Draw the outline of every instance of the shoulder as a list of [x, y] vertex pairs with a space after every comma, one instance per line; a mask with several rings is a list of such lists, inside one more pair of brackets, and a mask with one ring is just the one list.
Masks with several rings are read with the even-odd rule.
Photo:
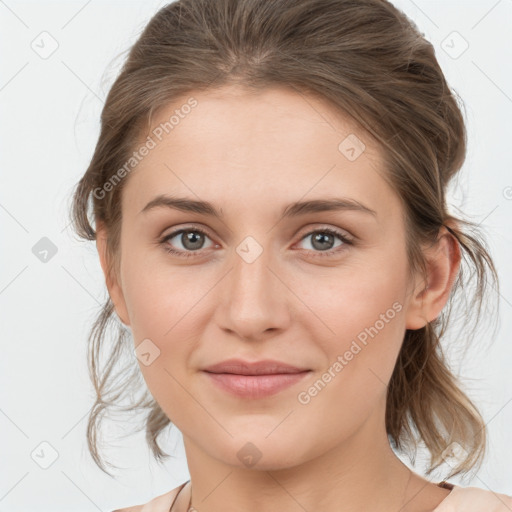
[[171, 504], [177, 495], [179, 491], [183, 486], [183, 484], [163, 494], [161, 494], [155, 497], [148, 502], [144, 504], [135, 505], [124, 508], [120, 508], [112, 511], [113, 512], [168, 512]]
[[512, 509], [512, 496], [505, 494], [475, 487], [463, 487], [455, 485], [453, 489], [448, 496], [435, 511], [436, 512], [502, 512], [510, 512]]

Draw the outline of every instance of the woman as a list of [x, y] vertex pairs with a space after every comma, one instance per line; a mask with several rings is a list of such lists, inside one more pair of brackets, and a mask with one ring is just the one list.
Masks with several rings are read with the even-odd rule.
[[[477, 280], [471, 307], [462, 313], [477, 322], [489, 277], [498, 282], [492, 260], [470, 223], [447, 212], [446, 187], [464, 162], [466, 134], [462, 114], [437, 62], [433, 48], [406, 16], [384, 0], [181, 0], [164, 7], [153, 17], [132, 49], [105, 102], [100, 137], [91, 162], [74, 195], [73, 216], [78, 234], [96, 242], [110, 297], [92, 330], [89, 363], [98, 398], [89, 419], [88, 440], [93, 459], [104, 469], [95, 444], [100, 415], [130, 390], [139, 390], [141, 373], [148, 391], [127, 409], [147, 408], [146, 434], [155, 457], [164, 458], [156, 437], [172, 422], [182, 431], [191, 479], [181, 486], [129, 510], [185, 512], [299, 510], [343, 511], [503, 511], [512, 509], [512, 498], [503, 494], [429, 480], [404, 465], [394, 452], [410, 453], [421, 442], [432, 455], [428, 474], [445, 463], [451, 470], [446, 478], [478, 468], [485, 452], [485, 422], [448, 367], [440, 345], [457, 292], [466, 289], [462, 263], [468, 263]], [[100, 361], [108, 327], [118, 316], [120, 333], [102, 369]], [[121, 368], [122, 354], [131, 348], [138, 359]], [[87, 217], [90, 197], [96, 228]]]

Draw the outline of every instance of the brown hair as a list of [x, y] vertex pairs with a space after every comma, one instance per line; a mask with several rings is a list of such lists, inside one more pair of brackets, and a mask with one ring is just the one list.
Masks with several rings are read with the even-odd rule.
[[[445, 225], [461, 246], [462, 263], [448, 302], [440, 316], [419, 330], [407, 330], [388, 388], [386, 426], [390, 441], [400, 450], [416, 448], [423, 442], [431, 455], [428, 474], [442, 463], [446, 448], [457, 442], [464, 451], [449, 476], [480, 466], [486, 449], [486, 431], [483, 419], [449, 367], [439, 341], [446, 331], [454, 302], [462, 305], [463, 320], [471, 318], [478, 325], [491, 277], [498, 293], [498, 276], [477, 224], [448, 213], [445, 197], [446, 188], [465, 160], [467, 138], [463, 115], [435, 57], [434, 48], [406, 15], [384, 0], [178, 0], [158, 10], [131, 49], [121, 71], [110, 90], [101, 115], [101, 132], [90, 164], [75, 190], [71, 214], [76, 232], [84, 239], [94, 240], [97, 236], [87, 217], [90, 198], [95, 222], [104, 223], [108, 234], [109, 274], [117, 270], [121, 215], [121, 195], [128, 176], [104, 193], [97, 194], [130, 157], [145, 128], [148, 133], [155, 112], [183, 95], [236, 83], [257, 89], [281, 85], [326, 99], [335, 108], [349, 116], [381, 144], [385, 155], [386, 177], [401, 199], [406, 217], [407, 250], [411, 273], [426, 270], [422, 245], [434, 243], [441, 227]], [[113, 304], [108, 297], [90, 332], [88, 352], [89, 371], [97, 396], [89, 416], [87, 434], [89, 450], [98, 466], [105, 471], [98, 449], [97, 429], [105, 412], [119, 406], [122, 398], [133, 398], [123, 411], [148, 410], [145, 423], [146, 439], [157, 461], [169, 456], [162, 451], [156, 438], [171, 422], [147, 390], [132, 356], [122, 367], [122, 357], [134, 349], [125, 339], [129, 331], [117, 320]], [[115, 341], [109, 346], [106, 340], [109, 327], [117, 331]], [[135, 400], [130, 392], [144, 390], [143, 395]], [[470, 327], [466, 340], [476, 331]]]

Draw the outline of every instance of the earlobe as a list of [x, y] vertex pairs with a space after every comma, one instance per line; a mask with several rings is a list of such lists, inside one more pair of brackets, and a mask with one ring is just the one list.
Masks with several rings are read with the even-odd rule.
[[111, 268], [107, 248], [107, 233], [105, 228], [102, 223], [98, 222], [97, 224], [96, 237], [96, 245], [98, 252], [101, 266], [104, 276], [109, 295], [119, 318], [123, 324], [130, 325], [129, 319], [122, 289], [115, 274]]
[[435, 245], [425, 250], [428, 274], [426, 284], [423, 280], [421, 285], [417, 287], [410, 301], [406, 319], [406, 328], [413, 330], [421, 328], [438, 317], [447, 302], [460, 267], [461, 255], [459, 243], [455, 237], [443, 225]]

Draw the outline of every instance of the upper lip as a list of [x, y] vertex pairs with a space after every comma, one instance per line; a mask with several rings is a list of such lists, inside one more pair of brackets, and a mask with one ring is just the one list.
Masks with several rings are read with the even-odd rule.
[[229, 359], [202, 369], [204, 371], [214, 373], [226, 373], [244, 375], [258, 375], [279, 374], [302, 373], [310, 369], [297, 367], [277, 360], [262, 360], [253, 362], [245, 361], [238, 359]]

